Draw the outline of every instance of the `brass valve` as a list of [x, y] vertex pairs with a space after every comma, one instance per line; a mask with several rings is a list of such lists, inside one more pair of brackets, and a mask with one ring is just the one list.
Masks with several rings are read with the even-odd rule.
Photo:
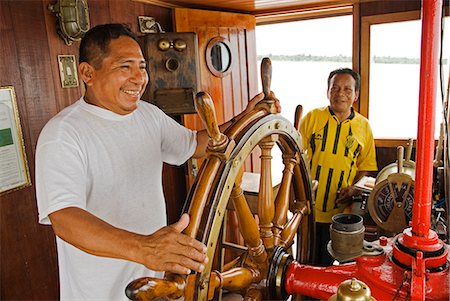
[[376, 299], [371, 296], [371, 292], [369, 288], [366, 284], [361, 281], [357, 280], [356, 278], [352, 278], [352, 279], [344, 281], [339, 285], [337, 293], [331, 296], [327, 301], [376, 301]]

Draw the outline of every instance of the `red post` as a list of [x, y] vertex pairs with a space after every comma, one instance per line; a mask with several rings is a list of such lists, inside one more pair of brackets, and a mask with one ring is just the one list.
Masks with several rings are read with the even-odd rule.
[[435, 112], [435, 101], [437, 85], [439, 50], [441, 28], [442, 0], [422, 0], [422, 33], [421, 50], [420, 73], [418, 131], [416, 151], [416, 173], [415, 178], [418, 182], [415, 188], [414, 195], [412, 226], [412, 234], [421, 237], [428, 237], [430, 228], [431, 207], [433, 172], [434, 146]]

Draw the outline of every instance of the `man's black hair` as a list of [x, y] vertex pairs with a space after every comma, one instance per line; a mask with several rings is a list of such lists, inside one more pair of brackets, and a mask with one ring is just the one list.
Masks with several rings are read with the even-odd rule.
[[100, 68], [104, 58], [108, 56], [110, 51], [109, 46], [111, 40], [116, 39], [122, 36], [127, 36], [137, 41], [137, 37], [126, 24], [112, 23], [110, 24], [98, 25], [90, 29], [81, 40], [79, 52], [79, 63], [84, 62], [88, 63], [96, 68]]
[[328, 79], [328, 88], [329, 90], [331, 79], [337, 74], [348, 74], [352, 76], [354, 78], [355, 82], [355, 91], [358, 92], [359, 92], [360, 88], [360, 75], [356, 72], [353, 70], [349, 68], [339, 68], [330, 72]]

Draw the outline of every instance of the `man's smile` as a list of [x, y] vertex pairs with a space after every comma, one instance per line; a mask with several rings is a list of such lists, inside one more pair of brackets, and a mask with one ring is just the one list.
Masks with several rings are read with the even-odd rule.
[[137, 90], [128, 90], [121, 88], [120, 91], [130, 95], [137, 96], [141, 95], [140, 94], [141, 89]]

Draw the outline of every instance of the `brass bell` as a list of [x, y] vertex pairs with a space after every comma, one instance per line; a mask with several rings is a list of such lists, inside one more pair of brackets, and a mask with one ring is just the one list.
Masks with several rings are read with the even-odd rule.
[[176, 50], [180, 52], [185, 50], [187, 46], [186, 42], [184, 40], [180, 39], [175, 39], [173, 42], [173, 46]]
[[171, 45], [171, 41], [166, 38], [163, 38], [159, 40], [157, 44], [158, 49], [162, 51], [166, 51], [170, 49]]
[[364, 282], [360, 281], [355, 278], [350, 279], [352, 280], [345, 280], [339, 285], [337, 293], [331, 296], [327, 301], [376, 301], [376, 298], [371, 297], [371, 293], [370, 289]]

